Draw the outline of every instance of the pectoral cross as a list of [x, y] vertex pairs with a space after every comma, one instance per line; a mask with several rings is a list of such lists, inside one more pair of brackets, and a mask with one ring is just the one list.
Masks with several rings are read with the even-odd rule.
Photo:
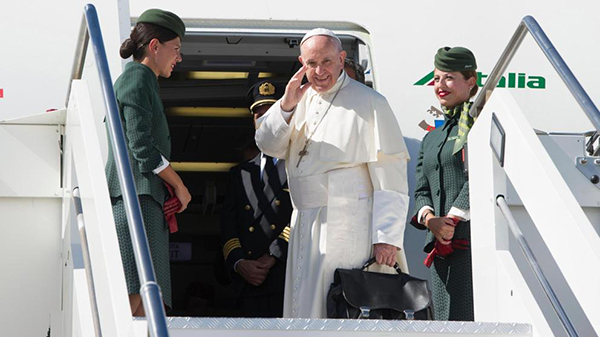
[[300, 156], [297, 163], [296, 167], [298, 168], [301, 161], [304, 156], [308, 154], [307, 148], [308, 146], [308, 141], [307, 139], [303, 148], [298, 154]]

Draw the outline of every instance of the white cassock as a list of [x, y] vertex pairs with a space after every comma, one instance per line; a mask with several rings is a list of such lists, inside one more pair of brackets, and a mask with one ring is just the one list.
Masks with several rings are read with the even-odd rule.
[[[401, 248], [397, 255], [402, 270], [408, 272], [403, 246], [404, 232], [409, 201], [406, 169], [409, 156], [398, 123], [386, 99], [374, 90], [349, 78], [343, 71], [333, 88], [322, 95], [309, 88], [297, 106], [288, 124], [277, 101], [260, 120], [256, 135], [256, 141], [260, 149], [268, 155], [286, 160], [286, 166], [291, 197], [294, 207], [288, 251], [284, 299], [284, 318], [326, 318], [326, 297], [336, 268], [359, 268], [372, 256], [372, 244], [385, 243]], [[315, 128], [305, 155], [297, 166], [305, 141]], [[320, 125], [316, 128], [339, 87], [340, 91]]]

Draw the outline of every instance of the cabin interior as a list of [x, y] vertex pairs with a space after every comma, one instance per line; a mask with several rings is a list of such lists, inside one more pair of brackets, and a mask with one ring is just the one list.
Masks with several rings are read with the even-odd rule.
[[[239, 316], [235, 300], [236, 294], [224, 267], [220, 234], [220, 218], [227, 185], [229, 168], [245, 160], [244, 149], [254, 142], [254, 126], [245, 95], [253, 84], [262, 79], [269, 79], [284, 88], [288, 80], [301, 66], [297, 58], [300, 53], [299, 44], [303, 34], [260, 34], [200, 33], [188, 32], [182, 44], [183, 61], [178, 65], [170, 78], [160, 78], [160, 89], [171, 133], [172, 145], [171, 163], [181, 176], [193, 197], [191, 203], [185, 212], [177, 215], [179, 231], [171, 235], [171, 265], [173, 308], [168, 314], [172, 316], [205, 316], [232, 317]], [[350, 35], [340, 35], [344, 49], [353, 60], [365, 67], [367, 85], [373, 86], [368, 47], [360, 40]]]

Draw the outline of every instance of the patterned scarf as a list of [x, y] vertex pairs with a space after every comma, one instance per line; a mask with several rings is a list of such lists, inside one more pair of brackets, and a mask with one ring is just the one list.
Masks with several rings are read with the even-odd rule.
[[469, 111], [473, 103], [468, 101], [453, 107], [455, 108], [447, 109], [446, 107], [442, 107], [444, 114], [451, 118], [455, 117], [456, 115], [460, 115], [458, 123], [459, 128], [453, 151], [453, 154], [455, 154], [460, 151], [461, 151], [464, 145], [467, 141], [467, 136], [476, 119], [469, 115]]

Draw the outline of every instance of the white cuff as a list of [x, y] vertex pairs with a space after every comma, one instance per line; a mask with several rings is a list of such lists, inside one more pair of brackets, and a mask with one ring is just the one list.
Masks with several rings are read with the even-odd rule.
[[407, 213], [408, 211], [409, 199], [408, 195], [393, 191], [383, 190], [374, 191], [373, 202], [373, 229], [372, 244], [385, 243], [393, 245], [399, 248], [403, 248], [404, 234]]
[[238, 270], [237, 272], [237, 266], [239, 262], [243, 260], [244, 259], [241, 259], [237, 260], [234, 264], [233, 269], [237, 274]]
[[[288, 156], [290, 138], [293, 127], [287, 123], [280, 108], [280, 102], [278, 101], [270, 107], [268, 111], [257, 122], [257, 129], [255, 135], [255, 141], [261, 151], [269, 156], [284, 159]], [[293, 114], [289, 122], [293, 123]]]
[[155, 169], [153, 171], [154, 174], [158, 174], [169, 166], [170, 163], [169, 162], [165, 157], [161, 155], [162, 160], [162, 164]]
[[269, 114], [269, 110], [268, 109], [266, 113], [265, 113], [255, 121], [255, 129], [257, 130], [265, 119], [266, 119]]
[[424, 224], [425, 222], [423, 218], [424, 212], [428, 210], [433, 211], [433, 208], [429, 206], [425, 205], [427, 206], [424, 206], [419, 210], [417, 215], [418, 223], [420, 224]]
[[288, 126], [291, 119], [293, 113], [295, 112], [296, 108], [296, 107], [290, 111], [288, 112], [283, 110], [280, 105], [280, 108], [281, 114]]
[[449, 212], [448, 215], [452, 215], [464, 219], [465, 221], [469, 221], [470, 219], [470, 210], [464, 210], [454, 207], [452, 207]]

